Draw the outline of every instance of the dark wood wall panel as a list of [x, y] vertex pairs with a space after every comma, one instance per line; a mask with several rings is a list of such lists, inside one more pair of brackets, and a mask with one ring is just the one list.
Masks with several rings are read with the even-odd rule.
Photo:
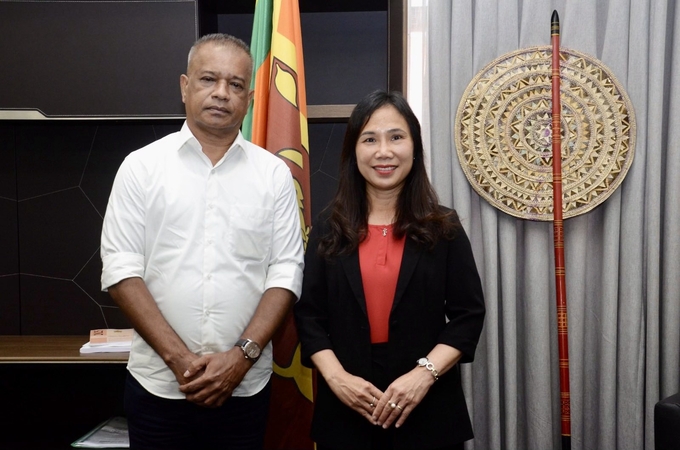
[[20, 315], [19, 270], [19, 255], [18, 242], [16, 173], [15, 136], [13, 127], [0, 123], [0, 334], [20, 334], [20, 324], [18, 319]]
[[[14, 138], [16, 202], [0, 202], [0, 206], [10, 203], [13, 209], [7, 217], [14, 217], [15, 227], [7, 226], [2, 231], [2, 239], [16, 244], [16, 282], [2, 294], [13, 292], [13, 301], [5, 303], [1, 333], [35, 335], [48, 334], [88, 334], [90, 329], [129, 327], [128, 322], [113, 303], [109, 295], [100, 291], [101, 262], [99, 250], [102, 222], [115, 174], [127, 154], [181, 127], [182, 120], [171, 121], [105, 122], [6, 122], [2, 129]], [[2, 277], [0, 282], [10, 283]]]
[[186, 54], [198, 35], [198, 8], [196, 0], [113, 1], [73, 0], [47, 1], [16, 0], [0, 2], [0, 30], [4, 31], [0, 44], [0, 58], [5, 69], [0, 71], [0, 83], [3, 87], [0, 108], [13, 118], [30, 110], [51, 118], [99, 117], [182, 117], [184, 110], [178, 94], [178, 73], [186, 67]]

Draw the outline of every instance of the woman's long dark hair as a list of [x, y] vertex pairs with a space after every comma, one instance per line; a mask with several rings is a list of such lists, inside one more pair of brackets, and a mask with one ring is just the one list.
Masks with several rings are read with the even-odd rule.
[[355, 107], [349, 119], [345, 135], [341, 154], [338, 189], [329, 207], [329, 231], [321, 238], [318, 250], [321, 255], [328, 257], [350, 253], [365, 239], [367, 233], [369, 208], [366, 190], [366, 183], [357, 166], [356, 145], [361, 132], [374, 112], [384, 106], [391, 105], [403, 116], [407, 123], [414, 147], [414, 159], [412, 168], [405, 180], [397, 201], [396, 221], [393, 228], [395, 237], [400, 238], [404, 235], [431, 249], [441, 237], [453, 237], [456, 227], [455, 212], [440, 208], [437, 195], [429, 181], [424, 162], [424, 154], [420, 124], [404, 97], [399, 92], [389, 92], [378, 90], [363, 98]]

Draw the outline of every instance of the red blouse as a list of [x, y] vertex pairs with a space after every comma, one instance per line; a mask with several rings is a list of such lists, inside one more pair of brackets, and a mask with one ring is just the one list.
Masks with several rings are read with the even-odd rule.
[[369, 322], [372, 343], [383, 343], [388, 341], [389, 333], [389, 318], [395, 294], [406, 237], [396, 240], [392, 233], [392, 225], [369, 225], [368, 237], [359, 246], [359, 260]]

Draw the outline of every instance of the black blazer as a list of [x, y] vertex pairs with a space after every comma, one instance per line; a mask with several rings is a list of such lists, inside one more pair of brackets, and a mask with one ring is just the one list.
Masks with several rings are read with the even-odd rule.
[[[485, 312], [482, 289], [469, 241], [461, 225], [455, 238], [438, 242], [432, 250], [422, 248], [407, 236], [394, 301], [389, 320], [388, 371], [391, 381], [414, 368], [418, 359], [427, 355], [437, 343], [444, 343], [463, 352], [461, 363], [472, 362], [483, 324]], [[306, 254], [302, 294], [294, 309], [304, 364], [312, 368], [310, 356], [324, 349], [332, 349], [346, 371], [373, 382], [370, 333], [357, 250], [349, 255], [327, 260], [317, 254], [319, 239], [327, 231], [327, 222], [319, 218], [312, 231]], [[437, 448], [465, 441], [474, 437], [461, 384], [460, 371], [458, 364], [438, 380], [400, 428], [395, 430], [396, 448], [410, 449]], [[345, 449], [370, 449], [372, 424], [339, 401], [322, 377], [318, 376], [311, 436], [318, 443]]]

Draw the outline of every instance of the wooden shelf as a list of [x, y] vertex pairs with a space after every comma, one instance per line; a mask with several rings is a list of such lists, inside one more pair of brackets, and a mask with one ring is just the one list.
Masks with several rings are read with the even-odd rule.
[[355, 106], [354, 104], [339, 104], [335, 105], [308, 105], [308, 119], [316, 122], [323, 121], [339, 121], [337, 120], [345, 121], [350, 118], [351, 113]]
[[0, 364], [15, 363], [34, 363], [38, 364], [57, 363], [77, 364], [81, 363], [98, 364], [106, 363], [123, 364], [128, 362], [129, 353], [109, 353], [79, 354], [80, 347], [89, 340], [89, 336], [67, 336], [52, 335], [48, 336], [0, 336]]

